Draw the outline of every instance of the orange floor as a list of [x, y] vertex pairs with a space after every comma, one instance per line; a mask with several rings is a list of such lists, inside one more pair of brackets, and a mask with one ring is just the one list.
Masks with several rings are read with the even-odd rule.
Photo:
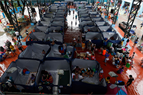
[[[137, 52], [136, 53], [134, 60], [135, 61], [134, 68], [130, 68], [125, 71], [121, 74], [118, 74], [118, 78], [116, 79], [120, 80], [124, 80], [122, 81], [127, 82], [128, 78], [128, 75], [133, 75], [134, 79], [135, 79], [133, 83], [130, 86], [128, 90], [128, 95], [143, 95], [143, 72], [142, 74], [143, 68], [140, 67], [139, 63], [141, 59], [143, 56], [139, 50], [136, 47], [131, 49], [130, 55], [132, 55], [133, 51]], [[98, 53], [94, 53], [96, 54], [96, 60], [100, 63], [102, 68], [103, 68], [104, 72], [104, 77], [110, 76], [107, 74], [111, 71], [117, 72], [116, 71], [118, 70], [115, 68], [116, 67], [112, 65], [111, 61], [109, 61], [107, 62], [107, 66], [105, 66], [103, 60], [104, 60], [104, 56], [98, 54]], [[78, 35], [79, 36], [81, 37], [81, 33], [78, 28], [73, 28], [71, 31], [71, 26], [69, 26], [69, 27], [65, 33], [64, 37], [64, 41], [67, 43], [73, 42], [72, 41], [72, 37], [75, 37], [77, 39]], [[18, 57], [19, 52], [17, 49], [17, 56], [9, 58], [8, 58], [5, 60], [1, 62], [0, 63], [0, 77], [12, 61], [15, 61]], [[123, 31], [116, 25], [115, 26], [115, 27], [122, 36], [124, 35]], [[115, 78], [111, 78], [111, 83], [115, 83]], [[77, 48], [77, 51], [80, 52], [81, 52], [81, 48]], [[129, 45], [132, 46], [133, 44], [134, 43], [130, 41]], [[26, 41], [26, 38], [23, 40]], [[26, 46], [23, 47], [26, 48]], [[72, 22], [67, 22], [70, 23]], [[110, 58], [111, 60], [111, 55]], [[73, 13], [72, 11], [71, 13]]]

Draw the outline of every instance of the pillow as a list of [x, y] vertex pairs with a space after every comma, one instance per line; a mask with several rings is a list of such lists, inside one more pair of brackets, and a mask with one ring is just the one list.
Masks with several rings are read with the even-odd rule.
[[18, 69], [15, 67], [11, 67], [8, 71], [7, 69], [7, 73], [12, 73], [16, 71]]

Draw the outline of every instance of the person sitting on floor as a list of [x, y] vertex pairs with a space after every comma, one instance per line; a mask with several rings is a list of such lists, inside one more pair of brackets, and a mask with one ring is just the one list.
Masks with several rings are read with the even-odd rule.
[[46, 53], [45, 50], [42, 50], [43, 57], [44, 56], [45, 56]]
[[89, 54], [86, 54], [84, 58], [85, 60], [89, 60]]
[[10, 47], [11, 51], [12, 51], [14, 56], [16, 55], [16, 51], [13, 45], [11, 43]]
[[93, 77], [94, 75], [94, 71], [92, 70], [90, 70], [90, 74], [89, 77]]
[[105, 79], [107, 81], [105, 82], [109, 84], [110, 82], [110, 77], [108, 77]]
[[120, 74], [124, 71], [124, 67], [123, 67], [119, 68], [120, 69], [116, 72], [119, 74]]
[[30, 79], [28, 83], [29, 85], [30, 81], [33, 83], [35, 82], [36, 76], [33, 74], [32, 73]]
[[91, 50], [92, 44], [91, 40], [89, 40], [87, 44], [87, 49], [90, 50]]
[[84, 78], [80, 75], [79, 74], [76, 70], [75, 73], [72, 74], [74, 82], [75, 81], [79, 81], [83, 79]]
[[48, 85], [53, 83], [53, 78], [49, 72], [47, 75], [47, 83]]
[[91, 56], [91, 60], [96, 60], [94, 52]]
[[44, 70], [41, 71], [42, 77], [42, 78], [41, 80], [42, 84], [46, 84], [47, 82], [47, 76], [48, 72]]

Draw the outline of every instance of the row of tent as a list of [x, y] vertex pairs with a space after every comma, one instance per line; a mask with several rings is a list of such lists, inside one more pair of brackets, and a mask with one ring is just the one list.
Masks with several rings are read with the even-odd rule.
[[40, 20], [35, 28], [35, 31], [38, 32], [43, 32], [47, 34], [53, 32], [58, 32], [63, 33], [65, 28], [66, 28], [66, 24], [65, 21], [67, 13], [67, 6], [59, 6], [52, 4], [51, 4], [49, 8], [49, 12], [47, 14], [47, 11], [44, 15], [43, 17], [42, 15], [41, 22]]
[[49, 44], [53, 41], [57, 41], [55, 43], [58, 45], [62, 45], [63, 43], [63, 37], [64, 31], [66, 27], [65, 18], [66, 20], [67, 10], [67, 6], [63, 5], [64, 6], [60, 6], [53, 4], [51, 4], [49, 8], [49, 12], [46, 12], [41, 19], [41, 21], [39, 21], [35, 28], [34, 27], [35, 32], [32, 32], [27, 39], [26, 44], [29, 45], [33, 43], [39, 43], [44, 44], [42, 43]]
[[[61, 6], [69, 4], [67, 3], [72, 1], [70, 0], [66, 0], [64, 1], [55, 1], [54, 4], [57, 5]], [[82, 4], [83, 5], [88, 5], [88, 2], [84, 1], [74, 1], [73, 4], [75, 4], [77, 6]]]
[[[104, 77], [100, 82], [99, 79], [99, 74], [102, 69], [101, 70], [100, 64], [96, 61], [90, 60], [74, 59], [73, 61], [69, 61], [64, 59], [57, 58], [59, 59], [45, 59], [45, 61], [41, 62], [37, 60], [31, 59], [19, 59], [14, 62], [11, 63], [3, 75], [2, 74], [1, 80], [2, 84], [1, 85], [3, 91], [6, 91], [7, 89], [4, 85], [6, 81], [5, 77], [8, 76], [11, 78], [19, 91], [23, 91], [27, 93], [38, 93], [42, 91], [43, 93], [54, 94], [59, 92], [60, 94], [68, 94], [72, 93], [79, 94], [87, 94], [91, 92], [91, 91], [95, 94], [105, 94], [107, 89], [107, 87]], [[79, 66], [81, 68], [94, 68], [96, 69], [96, 73], [95, 73], [93, 78], [89, 78], [89, 77], [86, 78], [81, 81], [76, 81], [72, 80], [72, 70], [75, 66]], [[53, 83], [50, 85], [43, 85], [39, 82], [41, 82], [41, 71], [44, 70], [50, 73], [53, 79]], [[35, 81], [33, 84], [28, 82], [31, 76], [31, 74], [34, 74], [36, 77]], [[29, 72], [30, 73], [23, 75], [21, 71], [26, 68]], [[61, 72], [61, 69], [64, 73], [63, 75], [59, 74], [59, 69]], [[91, 83], [88, 83], [89, 82]], [[59, 91], [60, 89], [60, 92]]]
[[[37, 93], [42, 92], [50, 94], [58, 94], [56, 93], [65, 94], [86, 94], [90, 93], [97, 94], [105, 94], [107, 91], [107, 85], [104, 78], [100, 81], [99, 80], [99, 74], [101, 73], [102, 69], [100, 65], [97, 61], [92, 60], [74, 59], [74, 47], [70, 46], [67, 46], [67, 48], [66, 52], [72, 52], [70, 57], [66, 58], [59, 52], [62, 46], [63, 40], [63, 35], [60, 33], [53, 33], [53, 31], [49, 32], [49, 29], [50, 28], [54, 26], [51, 23], [49, 27], [42, 31], [43, 27], [48, 27], [42, 24], [44, 21], [42, 22], [41, 20], [40, 24], [42, 25], [37, 25], [36, 27], [42, 27], [34, 30], [36, 31], [34, 32], [33, 32], [29, 35], [31, 39], [38, 39], [35, 41], [27, 40], [27, 48], [21, 53], [16, 61], [11, 63], [5, 72], [2, 76], [0, 80], [2, 82], [1, 86], [3, 91], [7, 90], [4, 85], [6, 81], [5, 77], [8, 76], [12, 79], [14, 83], [19, 90], [20, 91], [24, 92]], [[91, 68], [96, 70], [94, 77], [91, 78], [87, 77], [85, 78], [81, 81], [74, 81], [72, 78], [72, 70], [77, 66], [81, 68]], [[51, 85], [43, 85], [40, 83], [42, 70], [45, 70], [49, 72], [53, 78], [53, 84]], [[51, 20], [55, 20], [56, 15], [54, 13], [54, 18], [53, 16], [53, 12], [52, 13], [48, 13], [44, 19], [50, 18], [51, 16]], [[36, 77], [36, 79], [33, 84], [31, 82], [29, 85], [28, 81], [33, 73]], [[50, 11], [55, 11], [56, 8], [56, 14], [59, 10], [54, 6], [56, 5], [51, 5]], [[46, 39], [50, 40], [48, 39], [56, 40], [57, 43], [53, 45]], [[22, 70], [26, 68], [26, 69], [30, 72], [26, 74], [22, 74]], [[50, 20], [45, 20], [45, 24], [49, 21]], [[42, 53], [43, 49], [45, 52], [45, 54]], [[46, 30], [48, 31], [46, 34], [45, 31]], [[63, 74], [59, 74], [62, 72], [63, 70]], [[59, 8], [59, 7], [60, 6], [56, 7]], [[55, 26], [54, 27], [58, 27], [56, 26]], [[53, 29], [55, 32], [54, 28]], [[60, 43], [57, 42], [62, 42]]]
[[120, 37], [112, 27], [109, 23], [104, 20], [98, 11], [96, 11], [93, 9], [82, 8], [78, 10], [78, 13], [80, 22], [79, 27], [80, 25], [81, 33], [82, 31], [85, 35], [86, 40], [92, 40], [93, 43], [97, 45], [97, 47], [101, 47], [103, 45], [103, 41], [106, 37], [108, 40], [108, 41], [114, 44], [116, 44], [120, 43], [121, 39]]

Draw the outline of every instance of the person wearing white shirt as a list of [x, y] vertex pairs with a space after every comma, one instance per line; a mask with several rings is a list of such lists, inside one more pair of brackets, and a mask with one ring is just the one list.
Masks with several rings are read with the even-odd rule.
[[19, 36], [19, 32], [17, 31], [15, 31], [15, 35], [16, 35], [18, 41]]

